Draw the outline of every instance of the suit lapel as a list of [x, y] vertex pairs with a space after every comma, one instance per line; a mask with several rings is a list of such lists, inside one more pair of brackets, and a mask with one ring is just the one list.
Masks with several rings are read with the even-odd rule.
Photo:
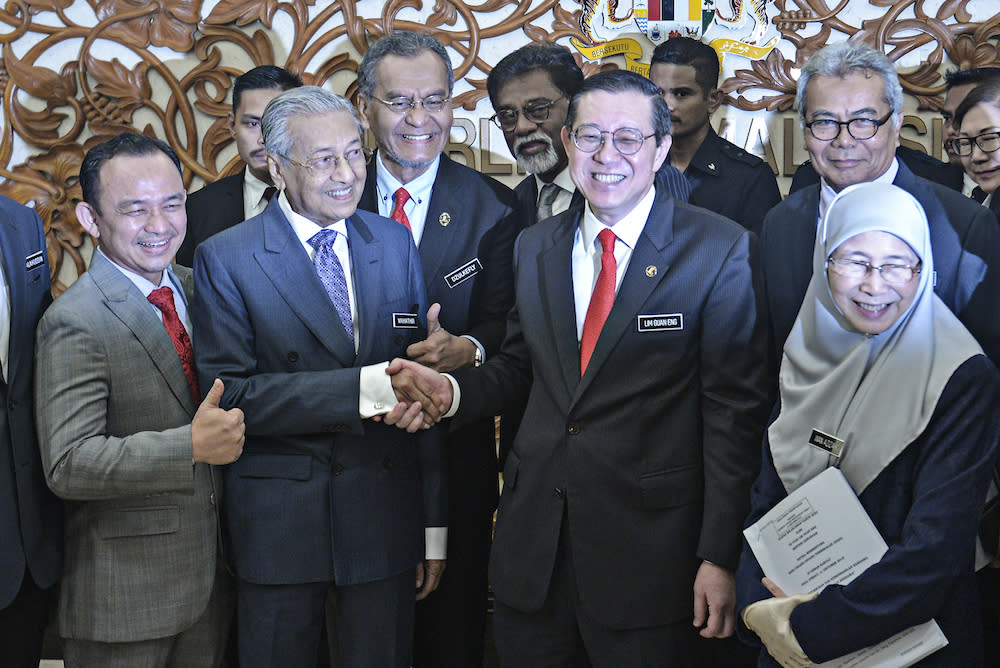
[[658, 194], [642, 232], [631, 254], [626, 272], [616, 295], [614, 303], [598, 339], [585, 373], [577, 386], [573, 401], [577, 401], [589, 385], [625, 333], [636, 326], [636, 318], [641, 308], [656, 287], [663, 281], [669, 270], [669, 258], [666, 250], [672, 240], [674, 205], [672, 196]]
[[[26, 283], [28, 273], [25, 268], [25, 257], [19, 257], [24, 251], [17, 242], [19, 237], [13, 218], [3, 216], [4, 233], [0, 237], [0, 252], [3, 258], [3, 266], [9, 290], [9, 304], [10, 332], [33, 331], [23, 320], [26, 316], [25, 309], [27, 288]], [[20, 352], [21, 337], [12, 335], [9, 338], [7, 367], [5, 372], [8, 385], [13, 385], [17, 376], [21, 372], [22, 358]], [[49, 265], [45, 265], [40, 271], [47, 271]], [[32, 363], [29, 358], [26, 363]]]
[[[463, 222], [461, 217], [468, 216], [473, 209], [467, 205], [465, 199], [466, 191], [455, 187], [454, 164], [446, 155], [442, 154], [433, 187], [419, 247], [418, 247], [426, 286], [430, 290], [435, 278], [455, 268], [441, 266], [445, 257], [450, 257], [449, 247], [453, 242]], [[448, 224], [442, 224], [443, 214], [448, 214]]]
[[88, 272], [104, 296], [107, 307], [134, 335], [162, 375], [171, 391], [192, 416], [196, 409], [179, 356], [162, 321], [136, 286], [101, 254], [95, 252]]
[[384, 251], [384, 245], [380, 239], [375, 239], [366, 223], [359, 216], [355, 215], [347, 220], [352, 266], [352, 273], [355, 278], [355, 293], [357, 305], [357, 326], [359, 334], [358, 359], [371, 359], [376, 342], [374, 332], [386, 332], [385, 323], [380, 328], [377, 319], [380, 293], [358, 288], [366, 284], [362, 277], [377, 276], [381, 273]]
[[576, 327], [576, 317], [572, 278], [572, 252], [575, 232], [580, 216], [566, 215], [563, 219], [563, 223], [554, 229], [549, 248], [542, 250], [534, 260], [537, 264], [539, 280], [539, 290], [550, 330], [553, 334], [555, 348], [566, 386], [567, 395], [571, 393], [580, 380], [579, 345]]
[[255, 257], [262, 270], [291, 309], [321, 343], [346, 367], [353, 366], [355, 355], [353, 341], [349, 339], [339, 317], [309, 259], [275, 200], [268, 207], [262, 215], [264, 222], [264, 250], [255, 252]]

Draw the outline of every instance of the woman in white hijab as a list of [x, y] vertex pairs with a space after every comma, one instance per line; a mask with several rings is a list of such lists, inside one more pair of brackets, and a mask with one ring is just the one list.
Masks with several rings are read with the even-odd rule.
[[[763, 573], [745, 542], [737, 577], [738, 610], [753, 633], [740, 629], [745, 641], [765, 642], [758, 665], [804, 666], [827, 661], [882, 641], [911, 626], [935, 619], [950, 643], [916, 665], [972, 668], [983, 664], [974, 563], [975, 538], [1000, 434], [1000, 375], [965, 328], [933, 292], [934, 268], [926, 219], [917, 200], [891, 184], [865, 183], [844, 190], [834, 199], [817, 233], [811, 282], [785, 348], [779, 377], [780, 411], [767, 432], [761, 473], [753, 488], [749, 526], [776, 503], [829, 466], [839, 466], [889, 547], [885, 555], [848, 585], [831, 585], [816, 593], [788, 596], [762, 583]], [[814, 428], [846, 443], [839, 459], [808, 443]]]

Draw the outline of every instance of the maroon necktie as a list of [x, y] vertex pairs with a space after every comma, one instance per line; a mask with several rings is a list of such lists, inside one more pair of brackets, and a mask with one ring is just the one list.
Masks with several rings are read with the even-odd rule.
[[179, 357], [193, 398], [196, 405], [200, 403], [200, 394], [193, 356], [193, 351], [190, 339], [177, 313], [174, 302], [172, 290], [165, 286], [153, 290], [148, 297], [149, 301], [161, 311], [164, 324]]
[[405, 188], [400, 188], [395, 192], [394, 201], [394, 207], [391, 213], [391, 219], [405, 226], [408, 230], [412, 231], [408, 218], [404, 210], [405, 203], [410, 199], [410, 195]]
[[263, 199], [269, 203], [277, 192], [277, 188], [274, 186], [267, 186], [263, 194]]
[[598, 237], [602, 245], [601, 269], [595, 285], [585, 318], [580, 346], [580, 370], [583, 377], [605, 322], [614, 302], [616, 282], [617, 266], [614, 250], [617, 237], [608, 227], [599, 232]]

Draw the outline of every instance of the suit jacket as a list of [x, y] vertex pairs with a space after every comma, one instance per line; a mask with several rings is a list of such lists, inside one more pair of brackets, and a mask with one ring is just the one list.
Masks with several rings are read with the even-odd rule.
[[756, 285], [756, 240], [748, 231], [717, 215], [658, 193], [586, 372], [581, 379], [572, 283], [571, 252], [580, 212], [566, 212], [523, 231], [516, 251], [516, 302], [502, 352], [481, 368], [455, 372], [462, 396], [456, 419], [488, 413], [529, 396], [523, 422], [506, 463], [491, 561], [491, 584], [498, 600], [521, 611], [537, 611], [545, 600], [562, 530], [567, 530], [581, 603], [590, 615], [611, 628], [640, 628], [692, 619], [693, 580], [702, 559], [735, 569], [766, 411], [762, 376], [766, 333]]
[[[937, 280], [935, 292], [966, 326], [994, 362], [1000, 360], [1000, 308], [1000, 234], [996, 219], [989, 210], [957, 192], [917, 176], [903, 162], [899, 162], [894, 184], [912, 194], [924, 208], [928, 221]], [[772, 368], [775, 378], [784, 343], [796, 318], [812, 273], [812, 258], [816, 232], [820, 185], [815, 184], [790, 195], [766, 216], [761, 239], [764, 277], [772, 335]]]
[[195, 248], [208, 238], [219, 232], [242, 222], [245, 218], [243, 194], [244, 169], [237, 174], [229, 176], [208, 184], [196, 192], [188, 196], [185, 207], [187, 215], [187, 230], [185, 238], [177, 253], [176, 262], [186, 267], [193, 267]]
[[196, 358], [202, 383], [219, 376], [225, 384], [223, 408], [239, 407], [245, 412], [246, 440], [243, 456], [227, 467], [225, 513], [232, 560], [239, 578], [262, 585], [333, 581], [344, 586], [381, 579], [412, 569], [424, 556], [424, 526], [447, 526], [442, 446], [434, 429], [415, 436], [359, 416], [360, 367], [403, 356], [408, 345], [426, 337], [426, 326], [398, 327], [393, 314], [416, 312], [424, 323], [427, 303], [417, 254], [407, 230], [393, 221], [360, 211], [347, 220], [360, 341], [357, 354], [307, 254], [283, 214], [276, 197], [263, 213], [200, 244], [195, 259], [196, 292], [192, 312]]
[[[488, 358], [498, 351], [505, 332], [507, 313], [513, 305], [513, 241], [525, 223], [512, 191], [494, 179], [462, 165], [442, 154], [433, 187], [425, 224], [418, 250], [429, 303], [441, 303], [440, 324], [453, 335], [472, 335], [482, 344]], [[497, 463], [494, 419], [490, 416], [459, 429], [448, 426], [452, 469], [461, 477], [475, 476], [482, 494], [477, 501], [467, 500], [476, 507], [495, 508], [497, 500]], [[358, 208], [377, 213], [376, 159], [369, 164], [366, 186]], [[449, 279], [456, 271], [477, 261], [480, 268], [456, 285]], [[447, 225], [440, 222], [447, 213]]]
[[[937, 159], [922, 151], [900, 145], [896, 150], [896, 157], [902, 163], [906, 164], [911, 171], [918, 176], [933, 182], [961, 192], [963, 185], [963, 171]], [[795, 172], [790, 188], [790, 194], [814, 184], [818, 184], [821, 179], [809, 161], [805, 161]]]
[[689, 203], [708, 209], [739, 223], [759, 235], [764, 217], [769, 210], [782, 200], [774, 173], [765, 161], [722, 138], [709, 127], [709, 133], [701, 144], [684, 173], [692, 188]]
[[[192, 463], [191, 420], [196, 410], [179, 357], [160, 317], [130, 280], [101, 254], [95, 254], [90, 267], [47, 311], [39, 324], [37, 341], [36, 400], [41, 455], [49, 485], [66, 502], [66, 556], [59, 602], [59, 631], [62, 637], [105, 642], [128, 642], [174, 635], [188, 628], [204, 613], [215, 578], [218, 527], [215, 483], [210, 465]], [[190, 271], [178, 266], [176, 273], [189, 296], [192, 284]]]
[[10, 334], [5, 383], [1, 380], [0, 439], [0, 609], [8, 607], [19, 590], [26, 570], [40, 587], [49, 588], [57, 582], [61, 565], [62, 541], [62, 505], [48, 489], [39, 457], [34, 418], [33, 381], [35, 350], [35, 328], [46, 306], [51, 302], [50, 277], [43, 226], [36, 212], [0, 195], [0, 256], [9, 290]]

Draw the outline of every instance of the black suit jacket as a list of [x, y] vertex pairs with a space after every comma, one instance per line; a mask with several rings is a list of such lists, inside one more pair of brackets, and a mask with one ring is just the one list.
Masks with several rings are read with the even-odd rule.
[[528, 398], [523, 423], [507, 460], [491, 560], [491, 583], [498, 600], [521, 611], [537, 611], [546, 599], [565, 517], [581, 604], [598, 622], [613, 628], [637, 628], [691, 620], [694, 576], [702, 559], [733, 569], [739, 556], [742, 522], [748, 509], [750, 484], [756, 472], [766, 408], [763, 386], [765, 331], [756, 269], [756, 240], [747, 230], [717, 215], [658, 193], [586, 372], [581, 379], [572, 282], [571, 251], [581, 212], [566, 212], [525, 230], [517, 241], [515, 274], [517, 298], [501, 353], [480, 368], [455, 372], [462, 392], [457, 418], [487, 415]]
[[47, 488], [41, 464], [35, 426], [33, 388], [36, 324], [51, 300], [49, 267], [42, 223], [36, 212], [0, 195], [0, 252], [9, 289], [10, 321], [9, 350], [5, 384], [1, 379], [0, 438], [0, 609], [7, 607], [20, 589], [26, 566], [37, 585], [47, 589], [57, 582], [61, 570], [63, 506]]
[[244, 170], [239, 173], [226, 177], [205, 186], [196, 192], [188, 196], [186, 203], [187, 223], [187, 233], [176, 257], [176, 262], [187, 267], [193, 267], [195, 248], [209, 237], [245, 220], [245, 214], [243, 206], [243, 189]]
[[689, 202], [720, 214], [742, 225], [759, 235], [764, 217], [769, 210], [781, 201], [781, 196], [774, 173], [765, 161], [722, 138], [709, 127], [709, 133], [701, 144], [684, 173], [692, 188]]
[[[1000, 361], [1000, 268], [1000, 234], [996, 219], [989, 210], [957, 192], [917, 176], [900, 161], [894, 184], [915, 196], [923, 207], [928, 219], [937, 280], [935, 292], [966, 326], [994, 362]], [[796, 318], [812, 274], [812, 258], [816, 233], [820, 186], [815, 184], [790, 195], [766, 216], [761, 240], [764, 276], [772, 334], [772, 368], [775, 372], [780, 361], [784, 343]]]
[[[507, 314], [513, 304], [513, 248], [515, 237], [523, 225], [513, 192], [498, 181], [456, 162], [442, 154], [432, 192], [422, 237], [418, 247], [429, 303], [441, 303], [440, 323], [450, 334], [474, 336], [483, 346], [488, 358], [497, 352], [505, 332]], [[459, 429], [449, 427], [449, 453], [453, 475], [473, 476], [480, 484], [470, 486], [481, 491], [481, 497], [465, 500], [475, 508], [495, 507], [497, 496], [497, 465], [494, 421], [491, 416]], [[366, 186], [358, 208], [377, 213], [376, 158], [369, 163]], [[461, 282], [455, 283], [457, 270], [472, 266], [472, 270]]]

